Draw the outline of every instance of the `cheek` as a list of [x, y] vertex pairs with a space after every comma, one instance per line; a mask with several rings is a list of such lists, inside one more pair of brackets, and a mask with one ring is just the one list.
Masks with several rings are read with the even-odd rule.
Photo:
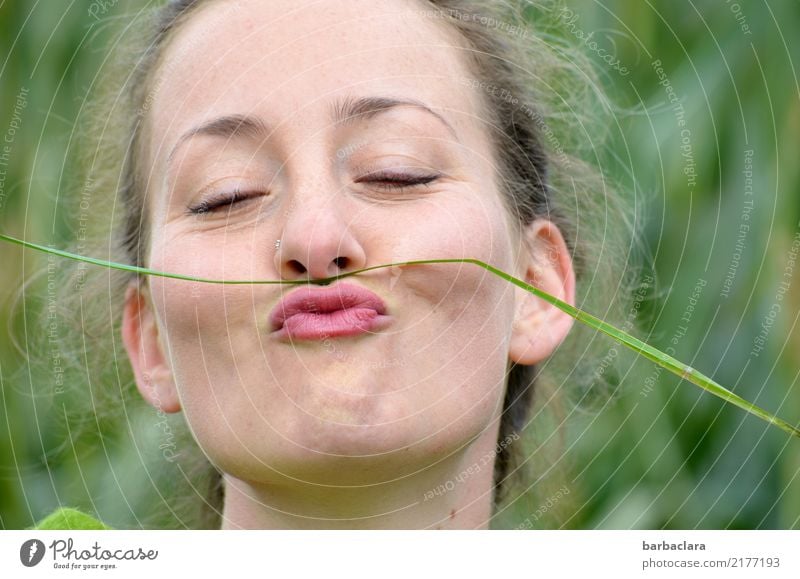
[[259, 417], [258, 406], [248, 393], [248, 388], [261, 383], [266, 375], [258, 322], [266, 319], [265, 315], [259, 316], [254, 304], [264, 300], [251, 294], [250, 286], [224, 286], [165, 279], [153, 283], [153, 300], [162, 324], [163, 344], [168, 351], [175, 381], [184, 413], [195, 438], [216, 462], [234, 449], [248, 422], [256, 423]]
[[[449, 264], [431, 264], [399, 268], [392, 280], [395, 290], [389, 295], [406, 319], [398, 342], [402, 350], [399, 359], [408, 360], [418, 376], [432, 376], [462, 390], [459, 395], [448, 396], [448, 414], [456, 415], [470, 408], [473, 412], [483, 404], [493, 405], [496, 398], [486, 391], [486, 386], [502, 380], [508, 360], [508, 347], [514, 310], [514, 286], [478, 265], [453, 263]], [[405, 235], [396, 235], [399, 242], [393, 249], [393, 261], [411, 260], [475, 258], [511, 273], [514, 259], [508, 223], [500, 203], [482, 202], [477, 195], [473, 198], [463, 196], [422, 206], [404, 223]], [[438, 398], [443, 392], [432, 389]]]
[[[252, 279], [254, 275], [268, 275], [272, 278], [275, 274], [262, 271], [268, 267], [271, 271], [275, 267], [268, 261], [268, 232], [241, 232], [232, 227], [227, 227], [221, 232], [217, 231], [187, 230], [191, 225], [182, 226], [166, 224], [152, 242], [150, 256], [150, 268], [194, 277], [210, 279]], [[210, 289], [222, 287], [218, 284], [201, 284], [205, 287], [194, 288], [193, 293], [201, 293]], [[191, 282], [180, 282], [187, 286], [198, 285]]]
[[[413, 220], [406, 223], [407, 237], [416, 240], [415, 244], [422, 255], [447, 258], [476, 258], [505, 270], [511, 265], [511, 243], [508, 218], [497, 192], [487, 186], [482, 190], [476, 185], [444, 194], [414, 209]], [[472, 264], [463, 267], [477, 267]]]
[[[455, 195], [440, 198], [419, 208], [412, 219], [405, 223], [406, 235], [394, 235], [401, 242], [393, 251], [392, 260], [456, 259], [475, 258], [511, 274], [515, 259], [508, 219], [496, 193], [464, 195]], [[429, 264], [404, 268], [395, 274], [411, 292], [433, 303], [432, 313], [441, 313], [452, 319], [470, 323], [495, 321], [510, 324], [509, 314], [513, 311], [513, 285], [478, 265], [469, 263]]]
[[[234, 357], [256, 355], [260, 343], [258, 332], [267, 323], [266, 296], [270, 286], [256, 285], [227, 285], [152, 277], [150, 281], [154, 303], [161, 323], [165, 344], [169, 350], [173, 367], [182, 395], [188, 395], [187, 388], [199, 388], [198, 384], [216, 383], [221, 369], [230, 369], [236, 362]], [[246, 247], [237, 252], [207, 246], [199, 235], [192, 238], [177, 236], [160, 246], [154, 246], [150, 265], [154, 269], [209, 279], [247, 279], [268, 277], [265, 273], [254, 270], [251, 250]]]

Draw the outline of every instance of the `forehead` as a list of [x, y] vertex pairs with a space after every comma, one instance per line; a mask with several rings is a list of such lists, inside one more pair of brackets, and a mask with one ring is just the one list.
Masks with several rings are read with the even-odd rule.
[[344, 94], [403, 96], [419, 100], [447, 115], [453, 124], [469, 131], [467, 118], [476, 114], [477, 102], [463, 81], [470, 75], [465, 65], [466, 53], [456, 32], [446, 28], [445, 21], [419, 3], [409, 0], [216, 0], [200, 8], [178, 29], [165, 50], [156, 78], [152, 111], [155, 130], [163, 140], [161, 150], [183, 132], [205, 119], [223, 114], [250, 114], [318, 129], [329, 102]]

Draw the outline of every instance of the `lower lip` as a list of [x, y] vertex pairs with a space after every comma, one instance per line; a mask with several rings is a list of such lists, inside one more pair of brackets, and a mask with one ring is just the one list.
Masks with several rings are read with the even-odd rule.
[[372, 308], [350, 308], [326, 313], [300, 313], [287, 318], [281, 328], [275, 332], [277, 338], [291, 340], [324, 340], [328, 338], [353, 336], [362, 334], [375, 332], [385, 328], [392, 321], [389, 316], [380, 314]]

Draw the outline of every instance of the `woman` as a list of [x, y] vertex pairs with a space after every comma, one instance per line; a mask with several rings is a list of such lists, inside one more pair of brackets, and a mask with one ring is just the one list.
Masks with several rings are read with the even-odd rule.
[[[124, 234], [118, 241], [128, 261], [150, 268], [208, 278], [301, 281], [316, 280], [381, 264], [435, 258], [478, 258], [571, 303], [576, 301], [575, 273], [588, 239], [579, 244], [547, 173], [559, 148], [533, 100], [537, 93], [514, 48], [533, 40], [500, 25], [513, 14], [477, 2], [389, 0], [385, 2], [341, 1], [178, 0], [165, 6], [129, 85], [132, 106], [138, 113], [129, 136], [120, 198], [125, 207]], [[125, 279], [121, 334], [140, 394], [161, 413], [182, 413], [197, 444], [220, 475], [218, 524], [223, 528], [488, 528], [503, 481], [516, 470], [512, 452], [529, 420], [534, 371], [558, 348], [572, 327], [571, 317], [471, 264], [438, 264], [377, 269], [326, 285], [215, 285], [155, 277]]]

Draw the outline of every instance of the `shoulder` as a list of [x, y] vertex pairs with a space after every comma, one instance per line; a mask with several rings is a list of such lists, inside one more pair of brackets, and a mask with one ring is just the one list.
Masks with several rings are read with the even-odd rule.
[[37, 523], [33, 528], [35, 530], [109, 530], [110, 528], [100, 521], [89, 515], [74, 508], [63, 507], [58, 509]]

